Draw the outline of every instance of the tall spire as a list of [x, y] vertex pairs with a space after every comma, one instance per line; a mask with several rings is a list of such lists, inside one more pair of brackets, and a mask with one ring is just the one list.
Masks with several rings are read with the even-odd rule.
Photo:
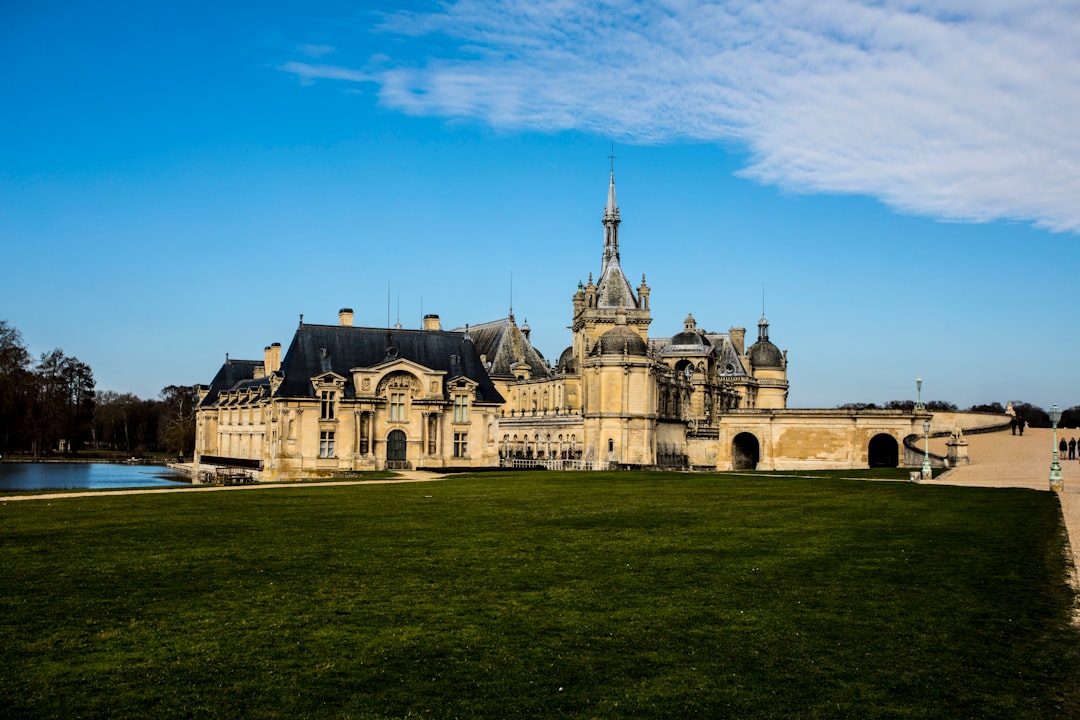
[[768, 341], [768, 330], [769, 324], [765, 312], [765, 285], [762, 281], [762, 316], [758, 323], [758, 328], [759, 332], [758, 339], [759, 341]]
[[602, 277], [611, 261], [618, 263], [619, 259], [618, 236], [618, 229], [620, 222], [619, 211], [616, 201], [614, 174], [612, 169], [610, 176], [607, 204], [604, 211], [603, 220], [605, 231], [604, 249], [601, 272]]

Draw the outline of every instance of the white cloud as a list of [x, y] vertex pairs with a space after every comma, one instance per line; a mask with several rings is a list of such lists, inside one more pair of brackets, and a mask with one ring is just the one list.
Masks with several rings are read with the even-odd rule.
[[961, 221], [1020, 220], [1058, 231], [1080, 230], [1080, 7], [1072, 0], [946, 0], [934, 3], [911, 0], [748, 0], [720, 4], [677, 0], [655, 3], [614, 0], [601, 4], [530, 0], [459, 0], [431, 13], [403, 13], [386, 17], [379, 30], [401, 37], [438, 38], [437, 54], [377, 61], [378, 69], [367, 72], [290, 62], [284, 69], [304, 77], [378, 82], [382, 103], [410, 114], [474, 118], [501, 128], [553, 131], [575, 128], [630, 142], [660, 143], [687, 139], [744, 144], [753, 157], [744, 174], [799, 191], [869, 194], [903, 211]]
[[366, 82], [374, 80], [372, 76], [364, 72], [343, 67], [323, 64], [313, 64], [298, 62], [289, 62], [282, 65], [278, 69], [297, 76], [303, 81], [311, 81], [317, 79], [341, 80], [355, 82]]

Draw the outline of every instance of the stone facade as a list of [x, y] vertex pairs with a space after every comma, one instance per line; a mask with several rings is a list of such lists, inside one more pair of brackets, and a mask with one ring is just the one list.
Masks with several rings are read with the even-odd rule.
[[531, 344], [528, 323], [519, 327], [512, 312], [506, 318], [444, 332], [436, 315], [425, 317], [422, 330], [354, 328], [352, 310], [340, 310], [337, 325], [300, 325], [284, 358], [278, 343], [265, 348], [263, 361], [227, 361], [210, 385], [202, 388], [197, 418], [197, 463], [258, 465], [264, 479], [320, 476], [360, 470], [531, 465], [578, 468], [650, 466], [744, 469], [848, 468], [900, 464], [904, 439], [919, 432], [926, 415], [887, 411], [788, 410], [787, 354], [770, 342], [768, 320], [760, 318], [757, 340], [747, 349], [744, 328], [732, 327], [725, 333], [707, 332], [688, 314], [681, 331], [669, 337], [649, 337], [651, 291], [643, 276], [635, 289], [620, 266], [619, 219], [613, 172], [603, 214], [604, 240], [599, 278], [580, 285], [571, 297], [572, 342], [553, 365]]

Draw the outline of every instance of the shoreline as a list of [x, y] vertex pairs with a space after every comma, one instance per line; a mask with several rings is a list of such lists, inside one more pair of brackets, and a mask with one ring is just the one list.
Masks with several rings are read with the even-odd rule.
[[0, 457], [0, 464], [103, 464], [126, 465], [149, 465], [166, 467], [170, 464], [169, 460], [132, 457], [120, 459], [116, 458], [79, 457], [71, 458], [35, 458], [11, 457]]

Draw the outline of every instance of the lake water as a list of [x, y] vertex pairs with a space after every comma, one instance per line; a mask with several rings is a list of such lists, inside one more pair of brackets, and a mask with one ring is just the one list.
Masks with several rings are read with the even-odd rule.
[[188, 483], [187, 477], [163, 466], [96, 463], [16, 463], [2, 462], [0, 466], [0, 491], [82, 489], [103, 489], [175, 486]]

